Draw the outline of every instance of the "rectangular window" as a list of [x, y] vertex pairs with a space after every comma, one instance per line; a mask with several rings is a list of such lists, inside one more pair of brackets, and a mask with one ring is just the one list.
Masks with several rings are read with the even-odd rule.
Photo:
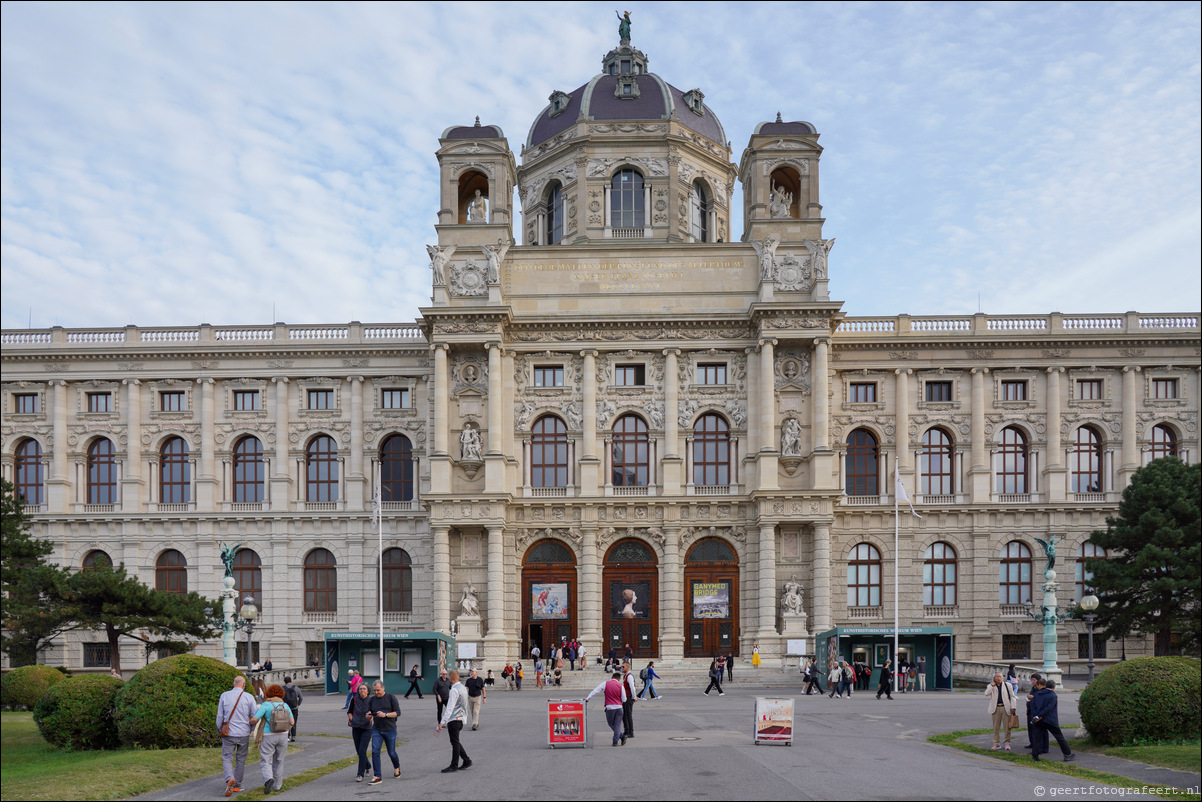
[[111, 649], [109, 643], [83, 643], [83, 664], [85, 668], [100, 668], [111, 667]]
[[1027, 391], [1027, 381], [1023, 380], [1008, 381], [1001, 382], [1001, 400], [1006, 401], [1024, 401], [1028, 400]]
[[948, 381], [928, 381], [925, 385], [925, 400], [928, 402], [950, 402], [953, 400], [952, 395], [952, 382]]
[[723, 385], [727, 384], [727, 366], [724, 364], [699, 364], [697, 367], [697, 383], [703, 385]]
[[[1095, 630], [1093, 637], [1093, 655], [1094, 659], [1106, 659], [1106, 637], [1099, 631]], [[1089, 642], [1090, 634], [1087, 632], [1078, 634], [1078, 659], [1089, 659]]]
[[1002, 661], [1026, 660], [1030, 659], [1030, 635], [1006, 634], [1002, 634]]
[[852, 403], [875, 403], [877, 400], [876, 383], [851, 383], [849, 386], [849, 401]]
[[255, 411], [260, 409], [260, 393], [256, 390], [238, 390], [233, 393], [234, 407], [234, 411]]
[[185, 397], [185, 393], [181, 391], [160, 392], [160, 411], [167, 412], [177, 412], [184, 411]]
[[329, 410], [334, 408], [334, 391], [330, 389], [314, 390], [312, 389], [307, 391], [308, 409], [313, 410]]
[[562, 387], [564, 380], [564, 372], [562, 366], [554, 365], [542, 365], [534, 367], [534, 387]]
[[111, 393], [105, 392], [101, 393], [87, 393], [88, 412], [99, 413], [111, 412]]
[[615, 368], [615, 386], [643, 386], [645, 383], [645, 371], [643, 365], [639, 364], [637, 365], [620, 365]]
[[1174, 399], [1178, 398], [1178, 384], [1177, 379], [1154, 379], [1152, 383], [1153, 387], [1153, 397], [1159, 399]]
[[32, 394], [21, 393], [14, 396], [14, 412], [17, 414], [34, 414], [38, 412], [38, 396], [36, 393]]
[[381, 405], [383, 409], [404, 409], [410, 407], [408, 389], [386, 389], [382, 391], [382, 401]]
[[1082, 400], [1102, 400], [1103, 382], [1101, 379], [1077, 380], [1077, 399]]

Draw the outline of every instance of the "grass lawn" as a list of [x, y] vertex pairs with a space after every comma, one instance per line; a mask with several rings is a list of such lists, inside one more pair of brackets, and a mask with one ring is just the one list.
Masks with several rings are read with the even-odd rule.
[[33, 722], [31, 713], [0, 712], [0, 769], [3, 775], [0, 800], [116, 800], [161, 789], [199, 778], [222, 773], [220, 750], [215, 748], [156, 750], [125, 749], [112, 751], [74, 752], [59, 752], [44, 741]]
[[1114, 747], [1096, 744], [1089, 739], [1071, 740], [1072, 749], [1090, 752], [1098, 752], [1109, 756], [1177, 770], [1195, 773], [1202, 773], [1202, 740], [1182, 745], [1165, 745]]

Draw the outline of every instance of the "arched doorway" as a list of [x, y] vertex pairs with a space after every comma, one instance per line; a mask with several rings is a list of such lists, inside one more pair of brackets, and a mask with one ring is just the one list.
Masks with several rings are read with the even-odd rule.
[[637, 658], [658, 656], [658, 571], [656, 553], [645, 543], [635, 539], [625, 539], [614, 544], [605, 555], [602, 592], [605, 609], [605, 626], [606, 649], [614, 649], [621, 657], [629, 644]]
[[523, 559], [522, 582], [522, 656], [528, 656], [533, 646], [538, 645], [544, 657], [548, 656], [553, 645], [576, 637], [576, 609], [577, 573], [575, 557], [566, 545], [554, 539], [544, 539], [532, 545]]
[[739, 571], [737, 555], [729, 544], [719, 538], [706, 538], [693, 545], [687, 553], [684, 575], [685, 581], [685, 596], [686, 656], [705, 657], [717, 654], [737, 655], [739, 608]]

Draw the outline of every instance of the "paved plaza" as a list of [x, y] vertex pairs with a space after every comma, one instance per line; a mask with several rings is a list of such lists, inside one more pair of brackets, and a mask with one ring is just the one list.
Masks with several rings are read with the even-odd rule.
[[[757, 690], [734, 683], [723, 697], [702, 695], [702, 688], [665, 690], [664, 700], [635, 705], [635, 738], [624, 747], [611, 748], [600, 697], [588, 703], [590, 748], [548, 748], [544, 726], [547, 692], [528, 689], [519, 692], [493, 691], [484, 707], [479, 731], [464, 730], [463, 742], [475, 765], [450, 776], [439, 771], [449, 764], [450, 748], [446, 733], [434, 736], [434, 700], [406, 700], [399, 728], [402, 778], [395, 781], [385, 755], [386, 781], [378, 787], [355, 783], [353, 766], [276, 796], [282, 799], [427, 798], [448, 794], [467, 799], [829, 799], [833, 798], [978, 799], [1039, 799], [1065, 788], [1115, 789], [926, 743], [929, 734], [986, 726], [989, 721], [978, 693], [898, 694], [892, 703], [861, 691], [847, 701], [795, 694], [797, 739], [792, 747], [751, 744], [752, 706]], [[302, 752], [288, 757], [287, 774], [353, 754], [350, 740], [311, 737], [316, 733], [349, 735], [341, 708], [343, 698], [309, 696], [301, 712]], [[221, 794], [218, 778], [191, 783], [153, 797], [182, 799]], [[1061, 698], [1061, 721], [1076, 723], [1076, 693]], [[246, 787], [255, 787], [258, 765], [247, 766]], [[1026, 743], [1025, 730], [1013, 734], [1016, 749]]]

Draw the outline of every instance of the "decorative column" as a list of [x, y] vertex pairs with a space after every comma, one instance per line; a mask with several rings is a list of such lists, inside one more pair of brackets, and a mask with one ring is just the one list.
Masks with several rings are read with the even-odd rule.
[[662, 483], [664, 495], [678, 495], [681, 491], [682, 478], [688, 482], [691, 477], [681, 477], [681, 471], [683, 462], [679, 454], [678, 410], [679, 382], [678, 359], [681, 352], [677, 349], [666, 349], [662, 352], [665, 356], [665, 440], [664, 455], [662, 459]]
[[811, 593], [812, 605], [812, 613], [814, 617], [813, 632], [816, 634], [830, 629], [832, 625], [831, 610], [831, 540], [830, 523], [814, 523], [813, 528], [814, 547], [813, 570], [813, 585]]
[[988, 368], [973, 368], [971, 372], [972, 379], [971, 390], [971, 465], [969, 473], [973, 503], [988, 503], [990, 499], [989, 485], [990, 471], [987, 456], [985, 425], [985, 377], [989, 372]]
[[594, 657], [605, 652], [605, 643], [601, 630], [601, 571], [598, 552], [597, 529], [595, 524], [583, 527], [581, 546], [581, 561], [579, 569], [579, 590], [578, 609], [580, 613], [580, 640], [587, 645], [587, 655]]
[[[127, 440], [126, 468], [123, 472], [122, 480], [123, 484], [122, 493], [125, 511], [135, 512], [141, 510], [142, 495], [138, 488], [142, 485], [141, 436], [142, 409], [141, 404], [141, 383], [137, 378], [123, 379], [126, 392], [125, 407], [125, 417]], [[153, 475], [147, 478], [153, 483]]]
[[578, 490], [581, 495], [592, 496], [598, 494], [601, 465], [598, 458], [597, 441], [597, 371], [596, 360], [598, 352], [594, 350], [586, 350], [582, 352], [583, 360], [582, 393], [583, 397], [580, 469], [579, 473]]
[[774, 347], [776, 340], [768, 338], [762, 341], [760, 345], [759, 373], [760, 395], [759, 407], [760, 419], [760, 453], [758, 459], [758, 490], [776, 490], [778, 486], [778, 455], [775, 431], [775, 392]]
[[489, 374], [488, 379], [487, 449], [485, 451], [485, 493], [499, 493], [505, 491], [504, 472], [505, 466], [504, 453], [505, 439], [503, 434], [502, 415], [504, 404], [504, 386], [502, 366], [502, 349], [500, 343], [488, 343]]
[[663, 575], [663, 585], [661, 591], [661, 611], [660, 622], [663, 633], [660, 648], [662, 658], [666, 660], [683, 660], [684, 632], [683, 628], [684, 616], [684, 596], [682, 585], [682, 564], [679, 542], [679, 529], [674, 528], [665, 532]]
[[504, 575], [504, 530], [500, 525], [488, 526], [487, 557], [487, 633], [485, 637], [485, 648], [488, 657], [503, 660], [506, 656], [506, 627]]
[[776, 640], [776, 583], [775, 524], [761, 524], [759, 529], [758, 548], [758, 576], [759, 638], [761, 651], [775, 654], [777, 645]]
[[433, 540], [432, 618], [434, 631], [449, 635], [451, 601], [449, 527], [442, 525], [432, 526]]
[[215, 509], [218, 480], [215, 467], [215, 418], [214, 379], [207, 377], [197, 379], [201, 392], [200, 414], [201, 422], [199, 475], [196, 481], [197, 497], [195, 501], [197, 511], [209, 511]]
[[1113, 490], [1120, 493], [1128, 484], [1132, 475], [1140, 466], [1139, 437], [1137, 431], [1137, 412], [1138, 382], [1142, 368], [1138, 366], [1124, 366], [1122, 376], [1122, 405], [1121, 420], [1122, 432], [1121, 463]]
[[431, 389], [434, 403], [434, 454], [439, 455], [448, 455], [448, 402], [450, 387], [447, 357], [449, 346], [441, 343], [433, 346], [434, 354], [434, 385]]
[[817, 339], [815, 343], [812, 376], [812, 389], [813, 415], [812, 426], [814, 451], [829, 451], [829, 339]]
[[351, 436], [349, 470], [346, 482], [348, 490], [346, 501], [349, 509], [362, 509], [365, 497], [370, 499], [374, 492], [374, 477], [364, 477], [364, 438], [362, 385], [364, 380], [362, 376], [350, 377], [351, 412], [350, 431]]
[[290, 393], [290, 380], [285, 376], [271, 378], [275, 388], [275, 457], [271, 472], [271, 484], [270, 507], [275, 510], [288, 510], [291, 494], [289, 488], [291, 481], [289, 451]]
[[1049, 367], [1047, 371], [1047, 415], [1046, 434], [1047, 450], [1042, 491], [1049, 502], [1065, 500], [1065, 483], [1061, 477], [1065, 470], [1061, 437], [1062, 377], [1065, 370], [1061, 367]]

